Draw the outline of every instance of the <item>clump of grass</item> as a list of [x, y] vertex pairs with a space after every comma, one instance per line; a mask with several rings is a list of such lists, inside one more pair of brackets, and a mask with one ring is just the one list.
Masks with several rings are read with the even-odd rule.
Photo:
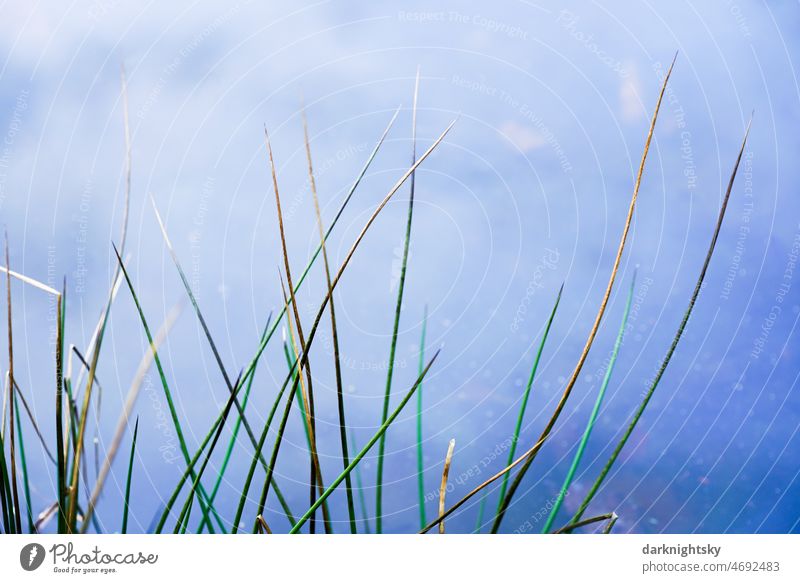
[[[174, 533], [194, 532], [238, 532], [245, 519], [255, 533], [273, 533], [266, 519], [268, 496], [273, 489], [292, 533], [316, 531], [317, 513], [321, 511], [325, 532], [333, 532], [329, 500], [343, 485], [350, 533], [371, 530], [360, 463], [377, 444], [374, 531], [383, 532], [383, 481], [387, 432], [416, 393], [416, 458], [420, 532], [445, 531], [445, 520], [481, 494], [475, 531], [480, 532], [490, 486], [499, 482], [497, 505], [491, 528], [496, 533], [526, 473], [551, 435], [593, 345], [611, 295], [629, 231], [660, 106], [675, 60], [662, 84], [645, 143], [621, 237], [604, 294], [588, 337], [557, 405], [536, 443], [515, 458], [539, 363], [561, 299], [563, 286], [558, 292], [538, 346], [520, 404], [505, 467], [446, 508], [446, 493], [456, 440], [449, 443], [441, 478], [437, 518], [427, 523], [424, 492], [423, 383], [441, 352], [436, 350], [426, 364], [427, 305], [422, 319], [417, 379], [392, 410], [392, 386], [409, 257], [417, 169], [443, 141], [455, 122], [449, 125], [421, 156], [417, 156], [417, 107], [420, 77], [417, 71], [412, 108], [411, 164], [372, 212], [337, 269], [328, 258], [327, 240], [379, 151], [399, 112], [394, 114], [328, 226], [324, 227], [314, 170], [306, 113], [302, 108], [303, 136], [319, 244], [296, 280], [286, 240], [276, 166], [266, 130], [265, 143], [276, 207], [282, 266], [279, 271], [284, 303], [274, 319], [269, 316], [251, 359], [234, 380], [229, 375], [211, 331], [171, 243], [153, 198], [154, 215], [169, 253], [228, 393], [226, 400], [195, 451], [191, 454], [158, 351], [178, 313], [174, 309], [154, 337], [123, 259], [131, 194], [132, 161], [126, 82], [122, 71], [122, 91], [126, 160], [124, 213], [111, 286], [87, 350], [83, 352], [73, 345], [65, 352], [66, 280], [60, 292], [10, 269], [7, 238], [4, 271], [7, 289], [8, 370], [0, 435], [0, 505], [3, 533], [23, 533], [23, 508], [18, 483], [21, 472], [26, 529], [30, 532], [40, 532], [55, 515], [58, 533], [102, 531], [96, 507], [131, 419], [144, 375], [155, 364], [184, 461], [180, 478], [155, 519], [152, 531], [161, 532], [170, 525]], [[347, 418], [334, 292], [369, 229], [392, 198], [408, 181], [409, 197], [380, 424], [363, 447], [358, 448]], [[14, 376], [11, 279], [50, 293], [56, 299], [55, 402], [55, 455], [51, 452]], [[89, 420], [92, 405], [99, 416], [102, 387], [97, 373], [104, 336], [116, 296], [123, 280], [132, 297], [148, 346], [135, 374], [110, 444], [100, 460], [99, 442], [95, 442], [96, 478], [92, 489], [88, 480], [86, 447], [88, 430], [99, 431], [97, 420]], [[310, 354], [323, 315], [330, 315], [342, 470], [325, 486], [317, 445], [314, 385]], [[611, 456], [571, 521], [553, 532], [566, 533], [589, 526], [610, 533], [618, 518], [615, 512], [582, 518], [640, 419], [679, 343], [695, 304], [715, 248], [747, 137], [746, 132], [726, 191], [709, 248], [689, 305], [658, 373]], [[289, 417], [295, 405], [300, 412], [309, 452], [308, 506], [296, 519], [274, 477]], [[259, 435], [255, 433], [246, 415], [259, 362], [276, 329], [282, 325], [287, 332], [283, 345], [288, 373], [275, 394]], [[31, 427], [56, 473], [54, 499], [35, 518], [20, 409], [24, 409]], [[602, 405], [630, 313], [634, 282], [631, 286], [611, 358], [587, 424], [544, 530], [550, 532], [576, 473]], [[237, 453], [250, 462], [232, 519], [222, 516], [215, 504], [225, 473]], [[320, 254], [325, 281], [321, 302], [310, 328], [302, 323], [296, 295]], [[130, 446], [122, 512], [122, 533], [128, 530], [139, 423], [136, 417]], [[214, 485], [209, 494], [203, 482], [211, 467], [211, 461], [230, 417], [236, 418], [219, 468], [212, 477]], [[247, 507], [258, 467], [265, 475], [255, 507]], [[247, 437], [243, 452], [237, 449], [241, 428]], [[72, 378], [72, 354], [79, 363], [78, 377]], [[202, 515], [191, 521], [196, 501]], [[272, 447], [265, 453], [267, 438], [273, 436]], [[356, 519], [356, 500], [360, 505], [361, 519]], [[65, 353], [68, 357], [66, 375], [63, 369]]]
[[[668, 81], [675, 63], [676, 54], [664, 78], [651, 121], [634, 185], [633, 192], [614, 262], [611, 271], [608, 283], [593, 324], [577, 363], [565, 386], [560, 400], [540, 436], [540, 441], [549, 436], [554, 427], [570, 396], [591, 348], [598, 331], [615, 282], [617, 273], [625, 247], [643, 175], [649, 149], [661, 105]], [[492, 527], [492, 532], [496, 533], [499, 529], [506, 511], [515, 493], [539, 451], [537, 449], [526, 461], [518, 473], [507, 494], [502, 500]]]

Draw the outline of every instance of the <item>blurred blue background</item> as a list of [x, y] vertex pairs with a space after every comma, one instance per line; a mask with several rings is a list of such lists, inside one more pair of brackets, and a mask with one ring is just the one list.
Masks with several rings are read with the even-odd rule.
[[[396, 107], [402, 106], [398, 121], [328, 243], [332, 262], [340, 264], [370, 213], [411, 162], [411, 98], [419, 65], [418, 151], [423, 151], [455, 116], [457, 125], [417, 173], [416, 204], [392, 403], [415, 381], [423, 308], [429, 309], [427, 352], [444, 347], [424, 386], [425, 477], [431, 517], [448, 441], [456, 438], [450, 503], [501, 468], [538, 340], [561, 282], [565, 291], [528, 405], [519, 452], [531, 447], [550, 415], [585, 341], [607, 282], [660, 81], [676, 50], [679, 54], [654, 137], [628, 246], [602, 328], [556, 430], [528, 473], [503, 525], [503, 532], [537, 532], [563, 480], [598, 390], [634, 271], [639, 268], [629, 329], [596, 427], [557, 524], [575, 509], [611, 451], [667, 350], [695, 284], [746, 123], [755, 109], [753, 127], [713, 262], [687, 331], [648, 409], [589, 512], [617, 511], [619, 532], [797, 532], [800, 528], [797, 257], [800, 250], [800, 204], [797, 200], [800, 91], [795, 66], [800, 39], [800, 10], [796, 2], [566, 3], [562, 10], [527, 1], [501, 0], [476, 7], [457, 2], [353, 5], [342, 1], [275, 3], [132, 3], [98, 0], [57, 5], [6, 3], [0, 9], [0, 219], [8, 231], [12, 268], [57, 287], [67, 275], [67, 341], [85, 350], [109, 290], [123, 210], [126, 161], [119, 65], [127, 70], [133, 167], [128, 266], [153, 329], [185, 294], [165, 248], [147, 195], [152, 193], [232, 375], [251, 360], [268, 313], [282, 305], [277, 269], [282, 267], [276, 215], [263, 138], [266, 123], [275, 153], [293, 271], [298, 276], [318, 241], [305, 164], [300, 103], [306, 103], [323, 217], [328, 224]], [[362, 445], [379, 425], [409, 190], [404, 186], [376, 221], [336, 290], [349, 424]], [[161, 352], [191, 449], [198, 444], [228, 394], [192, 310], [185, 310]], [[141, 421], [130, 530], [144, 531], [182, 472], [157, 375], [151, 370], [135, 410]], [[15, 375], [52, 443], [52, 304], [46, 294], [15, 282]], [[104, 387], [99, 422], [89, 425], [102, 459], [138, 362], [148, 347], [125, 286], [114, 305], [98, 374]], [[388, 432], [384, 504], [386, 532], [418, 530], [414, 409], [410, 405]], [[329, 481], [341, 468], [329, 326], [325, 319], [312, 356], [323, 472]], [[307, 505], [308, 458], [299, 415], [292, 415], [276, 474], [296, 514]], [[258, 432], [287, 369], [277, 335], [258, 369], [248, 418]], [[118, 530], [129, 440], [126, 436], [97, 513], [105, 531]], [[25, 430], [36, 513], [54, 501], [54, 475], [33, 433]], [[221, 490], [219, 509], [232, 518], [252, 451], [243, 432]], [[320, 264], [297, 296], [307, 330], [326, 289]], [[470, 532], [476, 522], [478, 498], [448, 520], [448, 532]], [[361, 466], [368, 511], [374, 515], [375, 449]], [[348, 529], [342, 491], [330, 500], [338, 532]], [[277, 531], [288, 527], [271, 493], [267, 521]], [[208, 468], [209, 486], [221, 459], [222, 445]], [[487, 518], [496, 505], [497, 489], [489, 489]], [[258, 496], [264, 476], [258, 473], [251, 495]]]

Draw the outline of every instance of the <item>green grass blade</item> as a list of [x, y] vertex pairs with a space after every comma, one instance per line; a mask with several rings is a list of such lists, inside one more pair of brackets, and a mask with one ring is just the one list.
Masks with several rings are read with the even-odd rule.
[[135, 454], [138, 433], [139, 419], [137, 416], [131, 445], [125, 492], [121, 533], [126, 535], [127, 531], [128, 520], [130, 505], [130, 495]]
[[[422, 415], [422, 384], [421, 383], [417, 391], [417, 407], [416, 426], [417, 448], [417, 464], [418, 500], [420, 519], [420, 529], [426, 525], [425, 500], [424, 471], [423, 446]], [[424, 309], [422, 329], [421, 334], [419, 354], [418, 373], [421, 373], [424, 366], [424, 359], [427, 323], [427, 304]]]
[[66, 473], [66, 458], [63, 423], [64, 419], [63, 410], [64, 390], [63, 373], [64, 336], [64, 331], [66, 304], [66, 278], [64, 278], [62, 292], [57, 299], [57, 316], [56, 361], [56, 392], [55, 415], [57, 459], [57, 491], [56, 495], [57, 507], [57, 531], [60, 535], [66, 532], [65, 495]]
[[425, 368], [423, 372], [417, 379], [414, 384], [395, 409], [387, 418], [378, 430], [357, 455], [353, 459], [346, 469], [335, 479], [331, 483], [325, 491], [306, 512], [305, 514], [300, 517], [294, 527], [290, 530], [290, 534], [296, 534], [311, 515], [333, 492], [344, 480], [345, 476], [351, 472], [365, 456], [386, 431], [412, 397], [425, 376], [440, 353], [438, 349]]
[[637, 408], [631, 421], [622, 437], [615, 448], [605, 466], [584, 499], [572, 520], [572, 524], [579, 521], [585, 511], [617, 459], [645, 410], [665, 371], [675, 351], [690, 317], [703, 284], [704, 279], [715, 249], [716, 244], [723, 222], [737, 172], [743, 155], [752, 121], [752, 117], [747, 128], [731, 174], [727, 188], [718, 216], [717, 221], [704, 262], [688, 305], [671, 344], [660, 367], [647, 392]]
[[473, 534], [480, 534], [483, 524], [483, 518], [484, 518], [487, 495], [488, 490], [484, 489], [480, 500], [478, 513], [475, 526], [473, 530]]
[[13, 514], [12, 497], [10, 485], [8, 478], [8, 468], [6, 459], [4, 439], [0, 431], [0, 502], [2, 503], [3, 523], [4, 532], [11, 534], [15, 532], [14, 528], [15, 524]]
[[636, 276], [634, 272], [624, 310], [623, 316], [604, 377], [586, 427], [560, 491], [542, 530], [542, 534], [549, 532], [565, 498], [581, 460], [600, 410], [615, 364], [625, 333], [633, 298]]
[[[357, 492], [364, 528], [367, 534], [371, 534], [365, 497], [363, 483], [360, 466], [357, 465], [354, 470]], [[350, 446], [352, 446], [354, 450], [358, 449], [356, 445], [355, 435], [351, 428], [350, 442]]]
[[[525, 414], [533, 383], [543, 351], [545, 345], [561, 299], [564, 285], [562, 284], [559, 290], [537, 350], [523, 397], [521, 402], [516, 424], [510, 447], [506, 465], [511, 464], [514, 458]], [[504, 502], [508, 484], [509, 474], [505, 474], [502, 481], [498, 499], [497, 514], [501, 511]]]
[[[388, 416], [399, 326], [405, 283], [412, 225], [415, 188], [415, 171], [410, 174], [410, 191], [405, 233], [394, 318], [393, 327], [387, 371], [387, 377], [383, 405], [381, 422], [385, 422]], [[380, 534], [382, 530], [382, 493], [385, 446], [386, 437], [385, 433], [380, 437], [377, 465], [376, 488], [376, 517], [375, 521], [376, 533]], [[418, 68], [416, 78], [412, 110], [412, 167], [416, 161], [416, 125], [419, 84], [419, 70]]]
[[[23, 491], [25, 498], [25, 508], [28, 525], [28, 533], [34, 533], [34, 523], [31, 506], [31, 496], [24, 439], [19, 411], [19, 404], [15, 402], [15, 415], [18, 433], [17, 434], [19, 443], [20, 465], [23, 481]], [[14, 397], [16, 399], [19, 393], [15, 390]]]

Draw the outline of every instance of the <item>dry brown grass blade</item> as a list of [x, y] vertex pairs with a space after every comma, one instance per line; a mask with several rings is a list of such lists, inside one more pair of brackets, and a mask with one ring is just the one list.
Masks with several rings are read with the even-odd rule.
[[261, 531], [260, 535], [261, 534], [273, 534], [270, 528], [261, 514], [257, 515], [257, 522]]
[[[320, 243], [328, 292], [330, 296], [329, 304], [331, 321], [332, 342], [337, 393], [337, 401], [343, 468], [349, 466], [349, 451], [347, 441], [347, 432], [339, 343], [329, 261], [327, 254], [325, 231], [323, 225], [313, 168], [307, 120], [305, 108], [302, 108], [302, 115], [305, 147], [308, 166], [309, 181], [320, 239]], [[345, 477], [345, 485], [351, 534], [356, 534], [355, 508], [352, 487], [351, 478], [349, 474]]]
[[439, 494], [439, 534], [445, 534], [445, 524], [444, 520], [446, 492], [447, 488], [447, 482], [452, 461], [455, 445], [455, 439], [451, 439], [450, 441], [445, 459], [441, 482]]
[[86, 532], [105, 483], [107, 477], [129, 424], [129, 420], [139, 394], [141, 387], [154, 360], [154, 354], [166, 339], [171, 329], [177, 320], [182, 310], [182, 304], [178, 304], [170, 310], [164, 322], [153, 339], [153, 345], [148, 347], [139, 364], [130, 387], [121, 413], [117, 425], [116, 430], [100, 470], [85, 513], [84, 520], [80, 529], [81, 533]]
[[613, 512], [596, 516], [582, 520], [581, 521], [569, 524], [553, 532], [553, 534], [567, 534], [578, 528], [607, 520], [612, 521], [616, 521], [616, 516]]
[[12, 315], [12, 301], [8, 235], [6, 230], [5, 235], [5, 253], [7, 298], [8, 356], [9, 361], [8, 368], [9, 381], [8, 398], [9, 422], [10, 472], [14, 512], [15, 527], [17, 533], [22, 533], [20, 509], [16, 471], [15, 424], [13, 420], [15, 419], [14, 406], [15, 401], [14, 397], [15, 391], [13, 348]]
[[[287, 246], [277, 178], [277, 173], [268, 132], [265, 125], [265, 141], [268, 153], [272, 181], [275, 198], [282, 253], [296, 329], [301, 351], [306, 354], [306, 344], [294, 291], [294, 284], [292, 278]], [[316, 496], [315, 492], [318, 481], [322, 492], [324, 488], [318, 457], [315, 434], [315, 419], [313, 385], [309, 359], [306, 358], [304, 363], [300, 363], [300, 377], [305, 369], [307, 390], [310, 447], [312, 459], [310, 470], [310, 504], [313, 505]], [[330, 520], [323, 506], [323, 515], [326, 533], [331, 533]], [[315, 522], [312, 516], [310, 523], [311, 534], [315, 528]]]
[[492, 476], [476, 487], [463, 497], [455, 504], [433, 521], [420, 530], [418, 534], [423, 534], [427, 532], [453, 513], [475, 495], [491, 484], [505, 475], [529, 456], [539, 450], [545, 440], [542, 439], [502, 470]]
[[[445, 129], [425, 152], [396, 182], [372, 213], [349, 250], [332, 281], [331, 289], [325, 296], [319, 308], [307, 340], [307, 348], [310, 347], [333, 291], [339, 282], [362, 240], [380, 213], [405, 182], [431, 153], [436, 149], [456, 123], [457, 119], [454, 119]], [[298, 364], [306, 362], [308, 356], [306, 350], [298, 356]], [[289, 382], [294, 371], [290, 371], [285, 383]]]
[[[549, 436], [569, 398], [587, 357], [597, 333], [608, 303], [622, 257], [633, 216], [646, 161], [660, 108], [671, 73], [675, 64], [676, 54], [664, 78], [650, 124], [647, 137], [644, 146], [625, 223], [607, 286], [594, 322], [577, 363], [567, 383], [557, 406], [541, 435], [540, 439]], [[535, 452], [524, 464], [508, 491], [492, 527], [492, 532], [496, 533], [513, 496], [536, 455]]]
[[[301, 369], [297, 376], [300, 386], [300, 391], [306, 427], [309, 439], [309, 444], [315, 444], [315, 428], [311, 425], [312, 418], [308, 394]], [[294, 354], [299, 354], [298, 347], [293, 330], [293, 320], [292, 315], [288, 310], [289, 300], [283, 280], [279, 272], [279, 276], [284, 300], [287, 310], [286, 316], [289, 340], [291, 344]], [[315, 448], [310, 448], [310, 454], [313, 474], [321, 476], [321, 468], [318, 455]], [[312, 480], [311, 485], [315, 487], [317, 492], [321, 495], [324, 489], [322, 487], [322, 480]], [[323, 512], [328, 512], [324, 506]], [[311, 505], [315, 500], [311, 500]]]

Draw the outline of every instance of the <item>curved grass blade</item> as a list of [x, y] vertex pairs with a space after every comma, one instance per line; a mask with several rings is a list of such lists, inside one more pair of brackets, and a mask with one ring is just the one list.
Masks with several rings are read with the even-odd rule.
[[391, 424], [397, 417], [413, 395], [426, 374], [439, 355], [440, 350], [437, 350], [425, 368], [423, 372], [417, 379], [414, 384], [396, 408], [373, 436], [362, 449], [353, 459], [346, 469], [335, 479], [331, 483], [325, 491], [307, 511], [304, 515], [299, 518], [296, 525], [291, 529], [289, 534], [296, 534], [311, 515], [333, 492], [344, 479], [358, 464], [386, 431]]
[[[385, 422], [388, 416], [399, 326], [405, 283], [410, 242], [413, 213], [415, 188], [415, 172], [412, 172], [410, 178], [410, 188], [409, 201], [397, 295], [387, 371], [387, 377], [383, 405], [381, 422]], [[376, 491], [376, 515], [375, 522], [377, 535], [382, 533], [382, 496], [383, 474], [386, 433], [380, 437], [377, 464]], [[416, 161], [416, 132], [417, 106], [419, 86], [419, 68], [416, 77], [412, 111], [412, 167]]]
[[[424, 470], [424, 466], [422, 438], [422, 384], [417, 390], [417, 407], [416, 426], [417, 448], [417, 470], [418, 492], [418, 501], [420, 517], [420, 527], [422, 528], [426, 524], [425, 503]], [[425, 344], [427, 323], [427, 304], [424, 309], [419, 355], [418, 373], [421, 373], [424, 363]]]
[[[555, 425], [569, 398], [587, 357], [597, 333], [612, 291], [625, 246], [639, 192], [648, 153], [664, 94], [677, 57], [677, 52], [664, 78], [649, 128], [635, 182], [631, 199], [616, 255], [607, 286], [594, 322], [577, 363], [563, 391], [560, 401], [543, 431], [540, 437], [547, 437]], [[492, 526], [492, 533], [496, 533], [499, 529], [506, 511], [515, 493], [536, 456], [538, 450], [528, 459], [518, 473], [507, 494]]]
[[584, 499], [572, 520], [573, 524], [580, 519], [614, 464], [640, 419], [663, 375], [672, 357], [685, 329], [703, 284], [704, 279], [711, 260], [722, 225], [736, 176], [746, 144], [752, 121], [752, 117], [747, 128], [731, 174], [725, 195], [718, 216], [717, 221], [704, 262], [688, 305], [677, 331], [661, 365], [646, 394], [637, 408], [631, 421], [603, 469]]
[[440, 519], [439, 526], [439, 534], [445, 534], [445, 525], [443, 516], [445, 511], [445, 501], [447, 486], [447, 482], [455, 446], [455, 439], [451, 439], [450, 441], [445, 459], [439, 493], [439, 515]]
[[634, 272], [624, 310], [623, 316], [614, 346], [592, 411], [586, 427], [560, 491], [542, 530], [543, 534], [549, 532], [559, 511], [579, 465], [600, 410], [616, 361], [625, 333], [632, 303], [636, 277]]
[[127, 533], [127, 528], [130, 505], [130, 496], [133, 468], [138, 433], [139, 419], [137, 416], [131, 445], [126, 483], [121, 531], [122, 535]]
[[[330, 293], [330, 309], [335, 376], [337, 389], [337, 403], [339, 422], [340, 443], [341, 447], [343, 468], [349, 466], [349, 455], [347, 441], [346, 420], [338, 335], [333, 294]], [[330, 268], [327, 254], [324, 231], [313, 169], [306, 114], [304, 107], [302, 112], [305, 146], [307, 158], [309, 178], [322, 251], [327, 286], [329, 293], [332, 289]], [[346, 497], [351, 534], [357, 534], [354, 503], [351, 480], [349, 474], [345, 481]]]
[[[511, 443], [507, 460], [507, 465], [511, 464], [514, 458], [527, 406], [536, 372], [557, 310], [559, 305], [563, 290], [564, 284], [562, 283], [548, 320], [535, 357], [521, 403], [515, 428]], [[503, 478], [498, 499], [497, 514], [501, 511], [507, 490], [509, 474], [506, 474]]]

